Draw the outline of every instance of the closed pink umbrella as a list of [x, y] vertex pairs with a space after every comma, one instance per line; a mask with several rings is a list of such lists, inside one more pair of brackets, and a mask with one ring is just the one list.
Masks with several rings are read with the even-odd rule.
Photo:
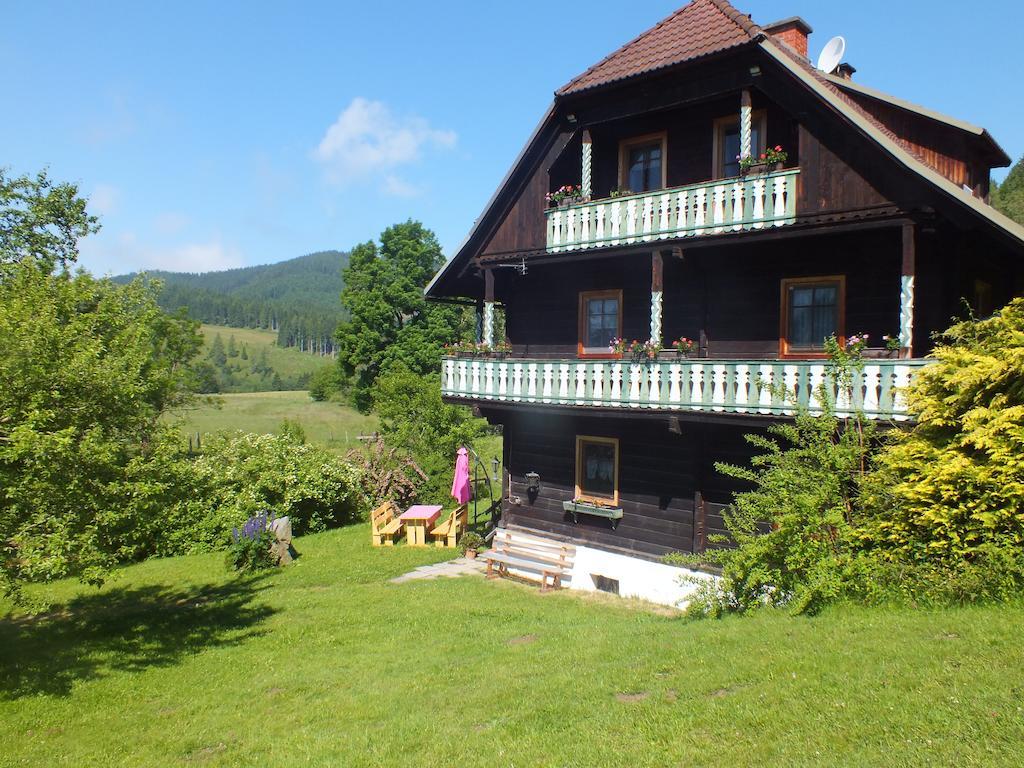
[[468, 503], [470, 496], [469, 462], [468, 453], [465, 447], [458, 449], [458, 455], [451, 492], [451, 494], [459, 504], [464, 504]]

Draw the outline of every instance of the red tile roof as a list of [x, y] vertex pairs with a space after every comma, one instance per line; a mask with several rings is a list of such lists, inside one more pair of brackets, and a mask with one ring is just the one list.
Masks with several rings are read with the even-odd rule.
[[758, 40], [765, 34], [759, 27], [725, 0], [691, 0], [693, 1], [588, 69], [557, 91], [557, 95], [564, 96], [683, 63]]

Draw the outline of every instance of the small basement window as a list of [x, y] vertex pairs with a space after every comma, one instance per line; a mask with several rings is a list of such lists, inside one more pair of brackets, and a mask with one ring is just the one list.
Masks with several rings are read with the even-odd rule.
[[576, 477], [575, 496], [578, 500], [617, 505], [619, 498], [618, 477], [619, 471], [619, 443], [617, 438], [577, 436], [576, 443]]
[[782, 315], [780, 345], [782, 355], [824, 355], [824, 341], [833, 335], [840, 339], [844, 337], [845, 279], [841, 276], [825, 277], [786, 279], [782, 281]]
[[596, 574], [590, 575], [597, 590], [609, 593], [616, 595], [620, 595], [620, 589], [619, 580]]

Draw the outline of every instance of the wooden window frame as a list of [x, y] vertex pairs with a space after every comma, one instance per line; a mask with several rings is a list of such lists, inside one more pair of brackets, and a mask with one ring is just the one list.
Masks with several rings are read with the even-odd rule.
[[[575, 494], [574, 499], [597, 504], [606, 504], [610, 503], [614, 506], [618, 506], [620, 494], [619, 486], [620, 447], [618, 438], [587, 435], [576, 435], [575, 488]], [[584, 442], [609, 444], [614, 446], [613, 496], [611, 498], [584, 494], [581, 482], [582, 456], [582, 448]]]
[[780, 281], [780, 318], [779, 353], [781, 358], [812, 359], [822, 359], [828, 356], [824, 349], [792, 349], [788, 343], [789, 311], [788, 293], [791, 286], [797, 285], [834, 283], [838, 285], [837, 308], [837, 338], [841, 346], [845, 346], [846, 282], [846, 275], [828, 275], [794, 278], [785, 278]]
[[[630, 149], [640, 145], [652, 144], [660, 141], [661, 147], [661, 190], [667, 189], [667, 130], [621, 140], [619, 146], [618, 185], [619, 189], [626, 187], [628, 183], [627, 157]], [[642, 193], [638, 190], [633, 190], [637, 195]]]
[[[738, 113], [733, 115], [718, 118], [713, 121], [713, 180], [723, 179], [724, 169], [722, 159], [722, 152], [724, 148], [724, 135], [726, 127], [739, 122], [742, 116]], [[759, 147], [752, 147], [752, 154], [758, 155], [766, 151], [767, 145], [767, 114], [765, 109], [752, 111], [751, 121], [752, 129], [757, 125], [759, 132]]]
[[579, 292], [578, 307], [578, 335], [577, 354], [578, 358], [603, 359], [617, 359], [621, 356], [609, 350], [604, 352], [588, 352], [584, 344], [587, 328], [587, 316], [586, 307], [589, 300], [599, 298], [603, 299], [614, 298], [618, 299], [618, 319], [616, 336], [622, 338], [622, 333], [624, 308], [622, 298], [622, 289], [609, 289], [607, 290], [583, 291]]

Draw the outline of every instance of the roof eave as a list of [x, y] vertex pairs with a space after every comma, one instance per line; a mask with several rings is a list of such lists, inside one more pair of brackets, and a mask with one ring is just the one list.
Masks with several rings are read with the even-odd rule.
[[835, 95], [811, 74], [800, 67], [768, 38], [760, 43], [762, 49], [865, 135], [899, 162], [928, 181], [951, 199], [999, 228], [1019, 246], [1024, 246], [1024, 228], [972, 194], [967, 192], [937, 172], [915, 158]]

